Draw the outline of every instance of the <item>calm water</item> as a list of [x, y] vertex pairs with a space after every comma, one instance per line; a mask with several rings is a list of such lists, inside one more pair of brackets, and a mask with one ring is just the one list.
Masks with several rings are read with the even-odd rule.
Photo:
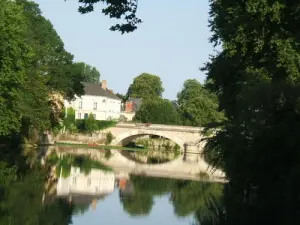
[[202, 221], [211, 220], [216, 216], [211, 203], [221, 205], [222, 203], [223, 184], [215, 183], [194, 181], [132, 175], [121, 171], [116, 172], [97, 161], [93, 161], [89, 158], [70, 154], [62, 157], [53, 154], [47, 158], [48, 172], [38, 166], [34, 166], [15, 181], [16, 172], [13, 168], [0, 163], [1, 172], [5, 181], [10, 181], [0, 185], [0, 225], [67, 225], [71, 224], [80, 225], [108, 224], [113, 225], [126, 224], [162, 224], [183, 225], [198, 224]]
[[69, 203], [74, 205], [72, 216], [73, 224], [78, 225], [103, 223], [108, 224], [176, 224], [180, 225], [187, 224], [193, 224], [202, 216], [208, 216], [213, 214], [210, 210], [207, 204], [209, 198], [221, 199], [222, 185], [215, 183], [206, 183], [202, 182], [140, 176], [118, 176], [111, 172], [94, 169], [88, 174], [81, 173], [79, 168], [71, 168], [70, 176], [59, 179], [56, 188], [56, 198], [60, 198]]
[[[98, 201], [95, 209], [91, 206], [83, 213], [75, 214], [72, 219], [74, 225], [95, 225], [100, 223], [105, 224], [117, 225], [122, 224], [140, 225], [141, 224], [149, 225], [158, 224], [171, 224], [176, 225], [191, 224], [194, 220], [193, 215], [188, 215], [184, 217], [178, 217], [174, 211], [174, 208], [172, 204], [169, 200], [170, 198], [169, 194], [161, 196], [157, 196], [153, 197], [151, 205], [151, 209], [147, 212], [143, 213], [138, 212], [136, 213], [132, 210], [125, 208], [131, 206], [124, 206], [124, 203], [120, 200], [118, 190], [116, 190], [108, 196], [103, 200]], [[131, 204], [136, 204], [134, 202]], [[134, 205], [131, 207], [135, 207]]]

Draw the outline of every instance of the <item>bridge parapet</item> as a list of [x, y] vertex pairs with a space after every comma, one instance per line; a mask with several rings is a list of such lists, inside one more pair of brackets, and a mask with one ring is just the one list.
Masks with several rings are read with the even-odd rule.
[[121, 128], [139, 129], [152, 130], [171, 131], [184, 132], [199, 133], [203, 131], [204, 129], [199, 127], [185, 126], [171, 125], [153, 124], [150, 125], [141, 123], [119, 123], [115, 126]]

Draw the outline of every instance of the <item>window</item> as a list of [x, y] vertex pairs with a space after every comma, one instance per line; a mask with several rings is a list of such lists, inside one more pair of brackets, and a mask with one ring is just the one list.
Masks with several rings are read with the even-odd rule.
[[88, 119], [88, 113], [84, 113], [84, 119]]
[[82, 101], [80, 101], [79, 104], [79, 109], [82, 109]]
[[81, 119], [81, 113], [78, 113], [78, 119]]
[[97, 102], [94, 102], [93, 109], [96, 110], [97, 110]]

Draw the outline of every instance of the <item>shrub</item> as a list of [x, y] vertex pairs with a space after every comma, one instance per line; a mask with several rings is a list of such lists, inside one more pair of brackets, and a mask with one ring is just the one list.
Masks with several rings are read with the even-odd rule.
[[75, 122], [75, 110], [71, 107], [66, 109], [68, 110], [67, 111], [66, 116], [63, 121], [63, 125], [68, 129], [70, 128], [71, 124], [74, 124]]
[[[94, 119], [94, 122], [97, 126], [97, 130], [103, 130], [108, 128], [111, 127], [115, 126], [117, 123], [117, 121], [111, 121], [113, 120], [107, 121], [98, 121]], [[81, 132], [86, 132], [85, 123], [86, 120], [82, 119], [84, 120], [76, 120], [75, 124], [77, 128], [78, 131]]]
[[105, 144], [108, 145], [112, 142], [113, 138], [113, 136], [111, 132], [108, 132], [106, 135], [106, 139]]
[[87, 133], [91, 134], [95, 131], [98, 130], [99, 126], [98, 128], [98, 124], [97, 122], [92, 114], [90, 114], [88, 118], [84, 120], [84, 131]]

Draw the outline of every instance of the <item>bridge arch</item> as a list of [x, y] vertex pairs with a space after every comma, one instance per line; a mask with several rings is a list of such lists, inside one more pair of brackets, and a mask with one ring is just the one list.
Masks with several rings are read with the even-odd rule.
[[171, 135], [168, 131], [148, 130], [139, 129], [135, 129], [133, 130], [128, 130], [116, 136], [113, 140], [111, 144], [114, 145], [124, 145], [122, 144], [128, 142], [131, 140], [135, 139], [135, 138], [147, 135], [155, 135], [163, 137], [173, 141], [174, 142], [179, 145], [182, 150], [184, 150], [185, 146], [185, 141], [181, 138], [176, 135], [172, 134]]

